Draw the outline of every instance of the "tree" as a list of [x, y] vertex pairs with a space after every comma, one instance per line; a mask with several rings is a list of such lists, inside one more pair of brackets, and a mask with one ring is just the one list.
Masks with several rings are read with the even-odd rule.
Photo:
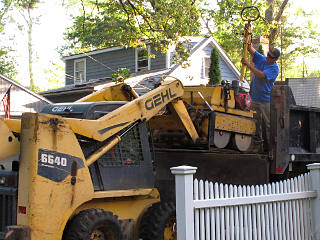
[[[281, 47], [282, 51], [280, 62], [280, 78], [282, 81], [286, 77], [301, 77], [301, 74], [297, 74], [295, 70], [297, 69], [295, 62], [300, 58], [307, 58], [311, 56], [319, 56], [320, 33], [316, 31], [317, 27], [315, 23], [310, 20], [313, 14], [312, 12], [308, 14], [304, 10], [299, 9], [293, 16], [293, 18], [290, 22], [287, 18], [281, 19], [281, 23], [285, 22], [279, 26], [281, 26], [279, 34], [279, 41], [278, 45]], [[295, 24], [299, 21], [299, 25]]]
[[[0, 46], [0, 74], [7, 76], [9, 78], [14, 79], [17, 73], [15, 67], [16, 64], [12, 56], [11, 57], [9, 53], [13, 50], [9, 47], [7, 46]], [[8, 14], [10, 10], [13, 5], [14, 0], [1, 0], [0, 3], [0, 34], [4, 31]]]
[[210, 85], [219, 84], [221, 81], [221, 76], [220, 63], [220, 59], [218, 51], [216, 47], [213, 47], [211, 54], [211, 61], [209, 71], [209, 83]]
[[[251, 0], [230, 0], [226, 1], [217, 1], [217, 8], [202, 9], [202, 18], [205, 23], [206, 28], [209, 33], [215, 37], [222, 46], [229, 54], [234, 62], [238, 62], [241, 58], [242, 52], [242, 42], [243, 38], [242, 35], [245, 22], [240, 17], [241, 10], [245, 7], [253, 5]], [[260, 11], [261, 16], [264, 17], [252, 22], [252, 30], [254, 35], [260, 35], [275, 38], [276, 34], [279, 29], [279, 24], [278, 20], [280, 19], [287, 4], [288, 0], [279, 1], [271, 0], [266, 1], [264, 0], [256, 0], [255, 5]], [[208, 7], [207, 0], [203, 0], [207, 5]], [[283, 3], [280, 5], [275, 3], [279, 3]], [[271, 40], [272, 43], [275, 40]]]
[[70, 42], [63, 50], [65, 55], [68, 51], [76, 49], [80, 51], [106, 47], [120, 46], [129, 47], [135, 47], [139, 46], [144, 47], [147, 42], [152, 42], [156, 49], [165, 52], [170, 45], [176, 45], [177, 54], [177, 59], [181, 59], [186, 60], [189, 56], [187, 44], [187, 40], [181, 41], [181, 37], [197, 35], [200, 33], [200, 11], [196, 0], [164, 0], [160, 1], [150, 0], [117, 0], [95, 1], [83, 0], [81, 3], [82, 15], [74, 17], [74, 25], [67, 30], [66, 37]]
[[15, 67], [15, 62], [13, 58], [8, 54], [11, 50], [11, 49], [3, 47], [1, 48], [0, 49], [0, 74], [1, 74], [9, 78], [14, 80], [17, 73]]
[[27, 26], [28, 40], [28, 63], [29, 69], [30, 89], [34, 91], [37, 89], [34, 82], [33, 65], [33, 56], [34, 52], [33, 47], [32, 33], [33, 29], [33, 25], [37, 22], [37, 18], [32, 16], [32, 12], [36, 7], [40, 0], [18, 0], [16, 4], [17, 8], [18, 8], [22, 11], [20, 12], [24, 19]]
[[[309, 16], [301, 10], [298, 11], [293, 15], [285, 10], [290, 8], [290, 4], [288, 0], [258, 0], [253, 4], [259, 8], [262, 17], [256, 21], [251, 22], [253, 36], [266, 36], [269, 38], [271, 47], [276, 46], [282, 49], [281, 57], [279, 62], [281, 70], [280, 76], [287, 76], [294, 68], [292, 64], [299, 55], [309, 55], [319, 52], [319, 33], [315, 31], [315, 24], [311, 21], [305, 19], [310, 19], [310, 14]], [[239, 0], [218, 1], [216, 7], [212, 7], [207, 0], [202, 0], [202, 8], [201, 13], [202, 19], [209, 34], [213, 36], [227, 53], [235, 64], [240, 68], [240, 60], [242, 56], [243, 42], [243, 30], [245, 22], [241, 20], [240, 13], [243, 7], [253, 5], [251, 0]], [[297, 21], [298, 16], [301, 20]]]

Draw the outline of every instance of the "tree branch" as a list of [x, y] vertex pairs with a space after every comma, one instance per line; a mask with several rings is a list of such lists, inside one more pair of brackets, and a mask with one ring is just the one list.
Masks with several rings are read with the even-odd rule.
[[[273, 47], [274, 43], [274, 41], [278, 32], [278, 28], [276, 27], [277, 28], [272, 28], [269, 35], [269, 46]], [[279, 22], [280, 19], [286, 6], [288, 2], [288, 0], [284, 0], [281, 5], [279, 11], [276, 16], [275, 19], [275, 21]], [[279, 24], [280, 23], [277, 23], [277, 27]]]
[[130, 16], [130, 15], [125, 6], [122, 0], [119, 0], [120, 3], [127, 16], [127, 21], [129, 24], [130, 25], [131, 25]]
[[5, 15], [9, 10], [13, 1], [11, 1], [5, 8], [1, 15], [0, 16], [0, 25], [4, 24], [2, 22]]
[[282, 3], [278, 13], [276, 17], [275, 18], [276, 21], [279, 21], [287, 4], [288, 2], [288, 0], [284, 0]]
[[[151, 26], [151, 25], [149, 21], [144, 15], [145, 14], [140, 13], [140, 11], [133, 5], [135, 4], [132, 4], [130, 0], [128, 0], [128, 2], [131, 7], [134, 11], [135, 12], [142, 17], [149, 27], [151, 31], [155, 31], [153, 32], [160, 31], [155, 29]], [[136, 14], [135, 15], [136, 17]]]

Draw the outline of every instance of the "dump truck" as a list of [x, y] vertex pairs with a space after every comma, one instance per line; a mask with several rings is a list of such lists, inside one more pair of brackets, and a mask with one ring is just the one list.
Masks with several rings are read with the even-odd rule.
[[[2, 150], [0, 154], [0, 161], [4, 170], [0, 171], [1, 209], [1, 238], [5, 237], [6, 228], [8, 228], [6, 239], [138, 239], [176, 239], [175, 224], [174, 180], [168, 169], [172, 166], [186, 164], [198, 167], [197, 176], [209, 180], [242, 184], [264, 183], [269, 181], [271, 176], [283, 176], [295, 161], [285, 145], [274, 145], [269, 154], [261, 151], [261, 141], [256, 139], [254, 113], [249, 110], [250, 100], [247, 93], [236, 84], [227, 82], [221, 85], [209, 86], [183, 87], [179, 80], [163, 81], [161, 86], [147, 94], [140, 97], [125, 84], [118, 84], [90, 95], [74, 103], [66, 103], [47, 106], [41, 113], [25, 113], [21, 120], [0, 120], [0, 126]], [[294, 102], [286, 97], [291, 93], [285, 86], [279, 86], [280, 91], [276, 94], [272, 118], [276, 124], [283, 120], [282, 131], [273, 131], [273, 140], [278, 142], [288, 140], [290, 130], [288, 109], [294, 108]], [[276, 159], [281, 150], [282, 159]], [[304, 123], [305, 118], [299, 120]]]

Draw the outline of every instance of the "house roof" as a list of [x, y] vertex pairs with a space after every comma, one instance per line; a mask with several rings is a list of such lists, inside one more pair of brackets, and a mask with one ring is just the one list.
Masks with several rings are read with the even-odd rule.
[[63, 60], [68, 60], [75, 59], [83, 57], [85, 57], [98, 54], [108, 52], [119, 50], [125, 48], [123, 47], [117, 46], [119, 47], [105, 48], [101, 49], [88, 52], [81, 53], [79, 54], [74, 54], [69, 56], [65, 56], [64, 55]]
[[7, 81], [10, 84], [26, 92], [36, 98], [40, 100], [49, 104], [53, 103], [44, 97], [32, 91], [18, 83], [0, 74], [0, 78], [3, 80]]

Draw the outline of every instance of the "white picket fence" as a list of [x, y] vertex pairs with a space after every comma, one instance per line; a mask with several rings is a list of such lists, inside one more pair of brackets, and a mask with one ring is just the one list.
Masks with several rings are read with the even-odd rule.
[[282, 240], [320, 240], [320, 199], [318, 193], [320, 189], [320, 164], [312, 164], [308, 166], [310, 173], [295, 178], [270, 184], [251, 186], [240, 186], [221, 184], [200, 180], [193, 180], [193, 175], [197, 170], [193, 167], [183, 166], [171, 168], [172, 173], [175, 174], [176, 184], [177, 231], [178, 240]]

